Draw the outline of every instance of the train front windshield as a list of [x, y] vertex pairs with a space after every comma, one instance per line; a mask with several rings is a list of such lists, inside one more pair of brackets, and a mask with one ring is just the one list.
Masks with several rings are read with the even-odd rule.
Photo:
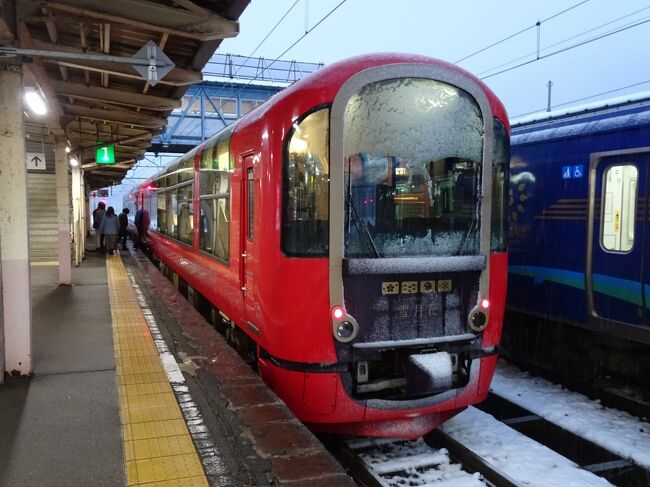
[[344, 120], [345, 188], [345, 253], [347, 257], [364, 258], [419, 256], [441, 256], [477, 254], [479, 249], [480, 211], [479, 204], [481, 165], [484, 135], [484, 124], [478, 104], [467, 92], [448, 84], [428, 79], [403, 78], [386, 80], [367, 85], [348, 101]]

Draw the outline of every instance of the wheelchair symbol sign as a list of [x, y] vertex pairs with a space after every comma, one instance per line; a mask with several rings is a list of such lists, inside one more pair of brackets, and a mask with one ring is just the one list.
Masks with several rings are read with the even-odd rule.
[[584, 176], [584, 165], [580, 164], [581, 165], [568, 165], [562, 167], [562, 179], [566, 180], [571, 179], [582, 179]]

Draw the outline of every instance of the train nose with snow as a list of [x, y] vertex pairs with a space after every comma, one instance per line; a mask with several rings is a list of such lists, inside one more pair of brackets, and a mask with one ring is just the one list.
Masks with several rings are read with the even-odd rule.
[[155, 259], [209, 305], [235, 341], [248, 343], [261, 376], [302, 420], [314, 430], [348, 434], [417, 437], [486, 396], [496, 362], [505, 302], [507, 262], [504, 189], [508, 179], [509, 125], [503, 105], [480, 80], [452, 65], [426, 57], [388, 54], [362, 56], [330, 65], [296, 83], [180, 158], [139, 188], [132, 198], [150, 221], [146, 239]]

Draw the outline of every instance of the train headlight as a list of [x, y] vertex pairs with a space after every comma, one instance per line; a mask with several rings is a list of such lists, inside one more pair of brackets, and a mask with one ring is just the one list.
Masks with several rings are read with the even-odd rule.
[[356, 320], [345, 312], [344, 308], [340, 306], [336, 306], [332, 311], [332, 331], [337, 341], [344, 343], [354, 340], [358, 334], [359, 328]]
[[482, 299], [479, 306], [474, 307], [469, 314], [468, 319], [468, 323], [471, 329], [477, 332], [481, 332], [487, 327], [488, 323], [488, 319], [489, 299]]
[[337, 325], [336, 333], [339, 338], [343, 340], [349, 340], [352, 335], [354, 334], [355, 330], [354, 326], [351, 322], [347, 321], [343, 321]]

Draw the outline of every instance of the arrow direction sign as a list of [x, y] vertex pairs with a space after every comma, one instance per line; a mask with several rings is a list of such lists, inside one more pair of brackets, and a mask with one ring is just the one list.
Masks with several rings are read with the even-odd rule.
[[154, 42], [150, 40], [132, 57], [113, 56], [108, 54], [86, 53], [68, 52], [30, 49], [16, 48], [9, 46], [0, 46], [0, 57], [22, 55], [35, 57], [41, 57], [57, 59], [66, 59], [85, 60], [131, 64], [138, 73], [153, 86], [159, 81], [176, 66], [173, 62]]
[[134, 55], [132, 59], [149, 61], [148, 65], [133, 64], [133, 67], [144, 79], [148, 81], [151, 86], [154, 86], [176, 66], [173, 62], [154, 42], [150, 40]]
[[44, 153], [34, 153], [26, 152], [26, 168], [29, 170], [35, 170], [46, 171], [46, 162]]

